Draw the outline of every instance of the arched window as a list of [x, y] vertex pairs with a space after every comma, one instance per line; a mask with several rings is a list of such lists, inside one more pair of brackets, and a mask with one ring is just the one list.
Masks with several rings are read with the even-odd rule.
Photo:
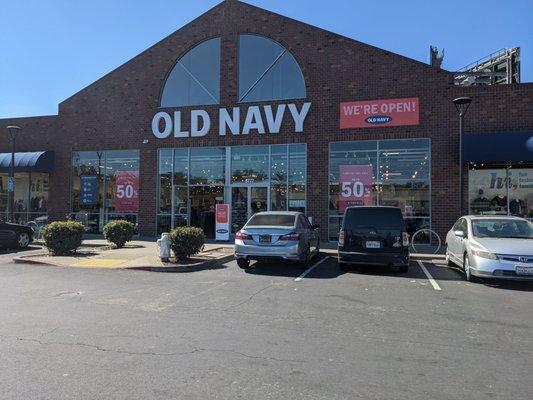
[[244, 34], [239, 36], [239, 76], [238, 80], [239, 102], [247, 102], [306, 98], [306, 88], [303, 75], [298, 64], [290, 52], [276, 42], [268, 38], [252, 34]]
[[193, 106], [198, 105], [218, 104], [220, 97], [220, 38], [213, 38], [199, 44], [184, 55], [176, 64], [168, 76], [164, 86], [161, 101], [161, 107]]

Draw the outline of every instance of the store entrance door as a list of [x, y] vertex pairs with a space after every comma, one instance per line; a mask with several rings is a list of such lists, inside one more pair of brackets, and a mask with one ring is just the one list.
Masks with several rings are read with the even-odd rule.
[[243, 227], [243, 226], [252, 215], [258, 212], [269, 210], [268, 191], [268, 186], [240, 186], [232, 188], [231, 197], [232, 230], [233, 234]]

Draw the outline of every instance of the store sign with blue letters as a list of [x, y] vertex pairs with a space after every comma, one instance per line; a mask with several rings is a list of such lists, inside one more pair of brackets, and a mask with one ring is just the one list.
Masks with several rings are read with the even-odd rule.
[[[303, 133], [305, 121], [311, 106], [311, 102], [306, 102], [299, 106], [293, 103], [285, 104], [258, 106], [249, 106], [246, 110], [244, 121], [241, 127], [241, 107], [234, 107], [230, 110], [221, 107], [218, 112], [218, 135], [222, 136], [229, 135], [247, 135], [251, 133], [266, 134], [275, 134], [279, 133], [284, 122], [292, 119], [295, 133]], [[188, 130], [183, 128], [184, 115], [178, 110], [171, 112], [160, 111], [154, 115], [152, 122], [152, 134], [159, 139], [164, 139], [172, 136], [176, 138], [201, 137], [208, 135], [213, 129], [212, 117], [206, 110], [200, 109], [190, 110], [187, 120], [190, 124]]]

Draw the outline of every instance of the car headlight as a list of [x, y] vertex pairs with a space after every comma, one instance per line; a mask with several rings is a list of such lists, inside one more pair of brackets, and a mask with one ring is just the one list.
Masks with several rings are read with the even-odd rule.
[[488, 259], [497, 260], [498, 260], [498, 256], [490, 252], [485, 251], [481, 250], [472, 249], [472, 254], [476, 256]]

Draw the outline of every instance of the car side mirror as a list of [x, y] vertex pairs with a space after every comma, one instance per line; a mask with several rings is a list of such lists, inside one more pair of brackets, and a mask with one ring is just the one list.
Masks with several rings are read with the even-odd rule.
[[464, 238], [465, 236], [465, 235], [464, 231], [460, 230], [456, 230], [455, 232], [454, 230], [454, 235], [458, 237]]

